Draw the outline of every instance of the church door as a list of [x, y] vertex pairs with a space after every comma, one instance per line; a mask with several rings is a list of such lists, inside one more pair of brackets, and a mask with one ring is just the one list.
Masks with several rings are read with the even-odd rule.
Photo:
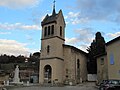
[[44, 68], [44, 82], [47, 83], [51, 83], [52, 71], [52, 69], [50, 65], [46, 65]]

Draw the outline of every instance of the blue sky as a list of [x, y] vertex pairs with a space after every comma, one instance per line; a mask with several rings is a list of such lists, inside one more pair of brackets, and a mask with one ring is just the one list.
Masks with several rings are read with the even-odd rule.
[[[27, 56], [31, 53], [37, 52], [40, 51], [41, 45], [41, 40], [40, 42], [41, 36], [41, 22], [45, 15], [47, 14], [51, 14], [52, 12], [53, 4], [53, 0], [0, 0], [0, 54], [16, 55], [17, 56], [21, 54]], [[70, 1], [56, 0], [56, 12], [58, 12], [61, 8], [66, 22], [66, 32], [65, 39], [66, 39], [65, 43], [79, 48], [83, 50], [87, 50], [86, 49], [90, 44], [93, 40], [97, 31], [100, 31], [104, 37], [106, 42], [107, 42], [114, 38], [118, 36], [120, 36], [120, 4], [119, 0], [72, 0]]]

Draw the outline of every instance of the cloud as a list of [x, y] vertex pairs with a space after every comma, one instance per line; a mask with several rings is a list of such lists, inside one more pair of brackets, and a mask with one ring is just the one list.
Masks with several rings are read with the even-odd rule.
[[79, 13], [80, 11], [80, 17], [78, 18], [84, 18], [82, 19], [87, 18], [89, 20], [98, 20], [102, 21], [100, 20], [108, 21], [112, 21], [116, 22], [116, 20], [120, 22], [120, 19], [118, 19], [120, 15], [120, 5], [119, 0], [110, 0], [112, 1], [108, 0], [77, 0], [76, 4], [77, 4], [76, 10], [77, 9]]
[[78, 38], [74, 38], [76, 37], [72, 38], [67, 38], [65, 39], [67, 44], [77, 44], [75, 43], [79, 42]]
[[85, 49], [88, 49], [86, 48], [90, 46], [87, 44], [82, 44], [79, 46], [77, 47], [85, 52], [89, 52]]
[[109, 33], [106, 35], [110, 38], [112, 38], [112, 39], [117, 37], [120, 36], [120, 32], [115, 32], [117, 33]]
[[33, 37], [30, 35], [26, 35], [27, 40], [32, 41], [33, 41]]
[[66, 43], [70, 44], [83, 43], [88, 43], [92, 42], [92, 41], [94, 38], [95, 32], [92, 31], [92, 28], [81, 28], [83, 29], [79, 29], [75, 30], [76, 36], [72, 38], [66, 38]]
[[0, 23], [0, 29], [7, 30], [17, 30], [15, 29], [22, 30], [40, 30], [42, 28], [40, 26], [36, 25], [27, 25], [19, 23], [12, 24], [6, 23]]
[[33, 7], [37, 5], [41, 0], [0, 0], [0, 6], [14, 9], [18, 9], [22, 8]]
[[95, 34], [95, 32], [93, 32], [92, 28], [81, 28], [83, 29], [79, 29], [75, 30], [75, 33], [78, 34], [78, 38], [80, 42], [87, 43], [93, 42], [92, 41]]
[[66, 39], [65, 43], [68, 44], [73, 45], [77, 47], [82, 50], [86, 51], [87, 52], [86, 50], [87, 48], [93, 40], [94, 38], [95, 32], [93, 32], [92, 28], [79, 28], [81, 29], [74, 30], [76, 34], [76, 36], [71, 38], [66, 38]]
[[[88, 18], [87, 17], [85, 18], [80, 18], [81, 15], [80, 12], [76, 12], [76, 13], [73, 12], [69, 12], [65, 17], [65, 18], [68, 23], [71, 22], [71, 23], [75, 25], [75, 24], [84, 23], [88, 22]], [[69, 21], [69, 22], [68, 22], [68, 21]]]
[[[81, 40], [80, 42], [79, 38], [66, 38], [66, 44], [69, 44], [74, 46], [86, 52], [88, 51], [86, 50], [89, 45], [90, 44], [86, 44], [84, 41], [84, 44], [81, 44]], [[82, 41], [82, 43], [83, 43], [83, 42]]]
[[1, 35], [6, 35], [11, 34], [11, 32], [0, 32]]
[[77, 17], [81, 14], [78, 12], [77, 13], [69, 12], [68, 14], [69, 16], [68, 17], [76, 18]]
[[29, 53], [30, 49], [28, 48], [26, 48], [26, 44], [25, 43], [21, 43], [17, 41], [13, 40], [1, 39], [0, 40], [0, 52], [1, 50], [0, 54], [14, 55], [16, 56], [21, 55], [29, 55], [30, 51]]

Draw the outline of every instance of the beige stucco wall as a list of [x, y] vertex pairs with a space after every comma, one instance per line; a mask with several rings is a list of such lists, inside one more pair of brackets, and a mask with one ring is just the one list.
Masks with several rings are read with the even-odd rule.
[[[107, 44], [106, 49], [107, 54], [98, 58], [97, 59], [97, 77], [98, 75], [97, 79], [98, 77], [98, 82], [101, 82], [102, 80], [109, 79], [120, 79], [120, 40], [118, 40], [109, 44]], [[110, 61], [111, 53], [114, 57], [114, 64], [111, 64]], [[104, 58], [105, 59], [104, 64], [105, 65], [101, 65], [101, 58]]]
[[[108, 64], [107, 57], [108, 56], [104, 55], [102, 56], [97, 58], [97, 80], [98, 82], [96, 83], [100, 83], [102, 80], [106, 80], [108, 77], [108, 70], [107, 66], [108, 68], [107, 62]], [[104, 59], [104, 62], [101, 62], [101, 59]]]
[[[56, 37], [55, 37], [51, 39], [46, 39], [48, 40], [44, 39], [46, 40], [42, 40], [41, 47], [42, 45], [41, 52], [41, 58], [57, 57], [62, 58], [63, 58], [63, 45], [64, 41]], [[50, 47], [50, 51], [48, 55], [47, 53], [47, 48], [48, 44]]]
[[83, 81], [86, 81], [87, 79], [87, 67], [86, 63], [87, 61], [87, 57], [83, 54], [74, 50], [69, 47], [64, 47], [64, 79], [66, 79], [66, 69], [68, 69], [68, 79], [74, 80], [72, 81], [74, 82], [75, 80], [75, 84], [77, 80], [77, 59], [81, 60], [80, 61], [80, 79], [81, 77]]
[[[107, 46], [107, 52], [108, 66], [108, 76], [109, 74], [108, 78], [111, 79], [120, 79], [120, 40], [118, 41], [117, 41]], [[111, 52], [113, 54], [114, 58], [114, 63], [112, 66], [110, 63], [110, 58]]]
[[62, 83], [63, 81], [63, 61], [56, 58], [52, 59], [47, 59], [49, 60], [45, 59], [47, 60], [41, 60], [40, 63], [40, 70], [39, 83], [43, 84], [44, 82], [44, 68], [46, 65], [50, 65], [52, 69], [52, 75], [51, 80], [52, 82], [56, 80], [54, 79], [58, 79], [58, 82]]
[[[56, 27], [57, 36], [59, 36], [63, 38], [64, 40], [65, 36], [65, 27], [66, 25], [65, 24], [63, 15], [61, 11], [60, 10], [58, 15]], [[62, 26], [62, 36], [60, 36], [60, 26]]]

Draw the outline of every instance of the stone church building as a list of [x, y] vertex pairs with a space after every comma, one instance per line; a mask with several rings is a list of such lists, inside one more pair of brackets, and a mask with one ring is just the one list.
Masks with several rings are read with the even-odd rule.
[[41, 46], [40, 66], [39, 78], [39, 82], [40, 84], [49, 83], [53, 83], [70, 84], [75, 84], [86, 81], [87, 79], [87, 58], [87, 53], [73, 46], [67, 45], [65, 43], [65, 28], [66, 26], [63, 14], [61, 9], [57, 14], [55, 10], [55, 4], [52, 13], [53, 14], [49, 16], [48, 13], [41, 23], [42, 29]]

